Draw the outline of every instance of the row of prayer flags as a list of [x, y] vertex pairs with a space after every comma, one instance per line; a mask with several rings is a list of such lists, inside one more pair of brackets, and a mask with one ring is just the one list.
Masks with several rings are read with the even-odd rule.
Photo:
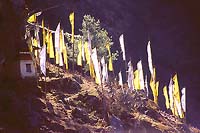
[[[172, 113], [177, 116], [181, 118], [184, 118], [184, 113], [182, 112], [186, 110], [182, 109], [185, 108], [185, 93], [182, 94], [183, 100], [182, 99], [180, 100], [180, 91], [179, 87], [177, 74], [175, 74], [170, 80], [168, 88], [169, 88], [169, 98], [168, 95], [167, 86], [164, 86], [163, 90], [163, 94], [165, 98], [165, 104], [167, 109], [171, 109]], [[158, 93], [159, 81], [156, 82], [156, 74], [155, 67], [153, 67], [152, 58], [151, 49], [150, 40], [147, 45], [148, 62], [149, 70], [151, 74], [150, 86], [152, 90], [154, 99], [154, 102], [158, 104]], [[183, 92], [185, 92], [184, 89]]]
[[[97, 52], [96, 48], [92, 49], [91, 44], [91, 39], [89, 31], [88, 33], [88, 41], [84, 42], [81, 38], [78, 43], [78, 48], [77, 65], [82, 66], [82, 61], [86, 61], [89, 66], [90, 73], [91, 77], [95, 78], [95, 82], [99, 85], [108, 81], [108, 71], [113, 71], [112, 56], [111, 57], [110, 45], [106, 43], [106, 49], [107, 47], [109, 57], [108, 64], [108, 70], [107, 69], [107, 65], [105, 61], [104, 57], [102, 57], [100, 62], [98, 61], [97, 56]], [[40, 59], [40, 65], [42, 73], [46, 76], [46, 51], [48, 55], [49, 53], [49, 58], [54, 58], [56, 55], [56, 63], [60, 66], [66, 65], [66, 69], [68, 69], [67, 52], [67, 48], [64, 41], [64, 35], [63, 31], [60, 26], [60, 22], [57, 26], [55, 33], [55, 56], [54, 53], [53, 42], [52, 38], [52, 34], [49, 30], [45, 31], [44, 26], [44, 20], [42, 20], [42, 25], [43, 45], [39, 55]], [[177, 74], [176, 73], [172, 79], [170, 79], [169, 87], [169, 96], [168, 98], [167, 86], [164, 86], [163, 93], [165, 98], [165, 102], [166, 108], [171, 110], [173, 114], [182, 118], [184, 117], [184, 113], [182, 113], [186, 111], [186, 100], [185, 88], [182, 89], [182, 97], [180, 97], [179, 87]], [[142, 63], [141, 59], [137, 64], [137, 68], [134, 72], [133, 67], [131, 61], [128, 62], [128, 78], [127, 80], [129, 88], [138, 90], [145, 89], [145, 87], [148, 92], [148, 87], [147, 74], [144, 81]], [[158, 105], [158, 95], [159, 81], [156, 81], [156, 71], [154, 66], [153, 68], [151, 49], [150, 40], [147, 45], [148, 63], [149, 70], [151, 74], [150, 86], [153, 93], [154, 101]], [[39, 38], [38, 29], [35, 29], [35, 38], [31, 39], [34, 47], [41, 47]], [[74, 13], [71, 13], [69, 17], [72, 31], [71, 43], [74, 45]], [[123, 33], [119, 38], [120, 45], [122, 52], [123, 60], [126, 60], [125, 52], [124, 39]], [[123, 89], [122, 75], [120, 70], [119, 75], [119, 84]], [[28, 22], [34, 22], [34, 16], [31, 16]], [[37, 52], [34, 53], [37, 55]], [[64, 63], [63, 61], [64, 58]]]

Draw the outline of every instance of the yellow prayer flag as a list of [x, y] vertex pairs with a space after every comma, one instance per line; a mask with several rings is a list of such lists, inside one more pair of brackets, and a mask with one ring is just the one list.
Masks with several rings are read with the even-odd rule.
[[155, 103], [158, 104], [158, 91], [159, 85], [159, 81], [156, 82], [155, 90], [156, 92]]
[[[34, 37], [33, 41], [33, 45], [34, 47], [38, 47], [38, 43], [36, 39]], [[34, 50], [34, 53], [35, 57], [38, 57], [38, 51], [36, 50]]]
[[78, 50], [79, 52], [77, 58], [77, 65], [82, 66], [82, 40], [80, 38], [78, 45]]
[[27, 22], [31, 23], [35, 23], [36, 21], [36, 14], [31, 15], [28, 19]]
[[108, 51], [109, 57], [109, 65], [108, 69], [109, 71], [113, 71], [113, 69], [112, 58], [110, 48], [110, 46], [107, 42], [106, 47]]
[[67, 53], [67, 49], [66, 45], [63, 45], [63, 51], [64, 61], [66, 69], [67, 71], [68, 69], [68, 64]]
[[60, 40], [59, 38], [60, 42], [60, 52], [63, 53], [63, 44], [64, 46], [63, 41], [62, 31], [60, 29], [60, 35], [59, 33], [60, 37], [59, 35]]
[[47, 47], [47, 54], [50, 54], [50, 37], [49, 33], [50, 35], [49, 29], [48, 27], [47, 33], [45, 39], [45, 40]]
[[53, 43], [52, 34], [51, 31], [49, 35], [50, 35], [49, 43], [49, 47], [50, 53], [49, 54], [49, 58], [54, 58], [54, 52]]
[[68, 65], [67, 52], [67, 48], [65, 44], [64, 37], [63, 30], [60, 30], [60, 40], [59, 38], [60, 42], [60, 49], [62, 54], [63, 52], [64, 62], [66, 70], [68, 70]]
[[84, 48], [86, 60], [86, 63], [89, 64], [90, 62], [90, 57], [88, 48], [88, 44], [87, 40], [84, 44]]
[[165, 104], [167, 109], [169, 109], [169, 99], [168, 95], [167, 88], [165, 85], [163, 89], [163, 94], [165, 98]]
[[156, 72], [154, 67], [154, 71], [152, 76], [151, 74], [150, 85], [153, 95], [155, 104], [156, 103], [157, 105], [158, 101], [158, 97], [157, 99], [158, 95], [158, 92], [159, 82], [156, 83]]
[[159, 81], [157, 81], [156, 84], [156, 96], [158, 96], [158, 91], [159, 85]]
[[174, 102], [174, 115], [178, 117], [179, 117], [178, 112], [178, 110]]
[[58, 51], [56, 51], [56, 52], [56, 64], [59, 64], [59, 58], [60, 60], [59, 55]]
[[180, 103], [180, 96], [179, 87], [177, 74], [175, 74], [173, 78], [174, 86], [174, 90], [173, 94], [176, 99], [177, 99], [178, 103]]
[[95, 78], [95, 75], [94, 66], [91, 60], [90, 59], [89, 68], [90, 72], [90, 76], [93, 78]]
[[72, 12], [71, 14], [70, 12], [69, 18], [71, 26], [72, 37], [71, 38], [71, 43], [74, 44], [74, 12]]
[[133, 81], [135, 89], [138, 90], [140, 90], [140, 84], [139, 77], [139, 73], [138, 69], [134, 71], [134, 81]]

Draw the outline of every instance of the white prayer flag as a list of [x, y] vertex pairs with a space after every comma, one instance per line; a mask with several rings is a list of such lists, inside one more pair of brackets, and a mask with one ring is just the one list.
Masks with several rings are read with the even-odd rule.
[[64, 65], [63, 61], [62, 52], [65, 44], [64, 39], [64, 34], [62, 29], [61, 31], [61, 36], [62, 40], [59, 41], [61, 41], [59, 45], [59, 51], [58, 49], [59, 55], [59, 66], [63, 66]]
[[94, 68], [96, 76], [95, 77], [96, 83], [100, 85], [101, 84], [101, 80], [100, 71], [99, 65], [97, 57], [97, 52], [95, 47], [92, 51], [92, 55], [91, 56], [94, 66]]
[[107, 66], [105, 62], [105, 61], [104, 57], [101, 58], [102, 70], [102, 82], [103, 84], [108, 81], [108, 77]]
[[150, 41], [148, 41], [147, 50], [148, 57], [148, 61], [149, 69], [152, 76], [153, 74], [153, 68], [152, 59], [152, 55], [151, 50]]
[[85, 60], [85, 55], [84, 46], [83, 39], [81, 37], [82, 41], [81, 40], [82, 46], [81, 44], [82, 48], [82, 58], [84, 62]]
[[178, 113], [181, 119], [182, 114], [181, 103], [180, 104], [176, 98], [173, 100], [175, 100], [175, 104], [178, 111]]
[[89, 54], [90, 56], [92, 52], [91, 39], [89, 31], [88, 32], [88, 48]]
[[40, 52], [40, 57], [39, 55], [40, 59], [40, 68], [42, 73], [46, 76], [46, 45], [43, 45], [42, 50]]
[[123, 55], [123, 60], [126, 60], [125, 53], [124, 39], [124, 35], [122, 35], [124, 34], [120, 35], [119, 40], [121, 48]]
[[144, 78], [143, 74], [142, 61], [141, 60], [137, 63], [137, 67], [139, 74], [139, 79], [140, 85], [140, 89], [144, 89]]
[[58, 53], [60, 50], [60, 22], [57, 26], [55, 33], [55, 49]]
[[118, 74], [119, 78], [119, 82], [118, 82], [121, 87], [123, 88], [123, 83], [121, 70]]
[[133, 68], [130, 60], [128, 63], [128, 81], [127, 79], [129, 89], [133, 90], [134, 89], [133, 82], [133, 77], [134, 79], [133, 74]]
[[182, 92], [181, 101], [182, 108], [185, 113], [186, 111], [186, 88], [184, 88], [180, 91]]
[[170, 109], [173, 109], [174, 108], [173, 104], [174, 105], [173, 90], [173, 82], [171, 77], [168, 87], [169, 89], [169, 95], [170, 105]]
[[41, 48], [39, 36], [39, 29], [41, 29], [37, 26], [36, 25], [35, 35], [37, 42], [39, 48]]

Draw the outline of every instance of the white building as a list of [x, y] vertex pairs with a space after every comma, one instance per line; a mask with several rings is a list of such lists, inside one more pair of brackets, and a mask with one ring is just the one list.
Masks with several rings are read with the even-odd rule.
[[37, 76], [36, 72], [36, 68], [35, 68], [33, 60], [30, 52], [20, 52], [20, 74], [23, 79], [29, 77], [35, 78]]

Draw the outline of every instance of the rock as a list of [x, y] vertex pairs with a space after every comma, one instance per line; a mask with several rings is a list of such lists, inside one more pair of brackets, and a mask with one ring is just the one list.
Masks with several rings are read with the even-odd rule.
[[88, 123], [90, 122], [90, 120], [86, 111], [85, 111], [80, 108], [74, 108], [76, 109], [72, 110], [72, 115], [73, 117], [81, 119], [83, 122]]
[[87, 105], [92, 109], [90, 110], [97, 110], [100, 108], [98, 107], [102, 105], [102, 104], [100, 100], [98, 100], [100, 99], [95, 96], [91, 95], [87, 95], [86, 100], [87, 101], [85, 101]]
[[72, 78], [77, 82], [80, 84], [83, 84], [83, 79], [82, 81], [81, 76], [74, 75]]
[[47, 100], [46, 104], [48, 109], [50, 113], [54, 114], [54, 112], [53, 105], [49, 102]]
[[115, 127], [116, 130], [124, 130], [123, 126], [123, 122], [119, 119], [121, 118], [119, 118], [114, 115], [112, 115], [110, 121], [110, 125], [114, 127]]
[[80, 85], [77, 81], [70, 78], [65, 78], [61, 80], [60, 84], [60, 88], [61, 88], [63, 92], [65, 92], [69, 94], [73, 94], [77, 93], [81, 90], [81, 86]]

